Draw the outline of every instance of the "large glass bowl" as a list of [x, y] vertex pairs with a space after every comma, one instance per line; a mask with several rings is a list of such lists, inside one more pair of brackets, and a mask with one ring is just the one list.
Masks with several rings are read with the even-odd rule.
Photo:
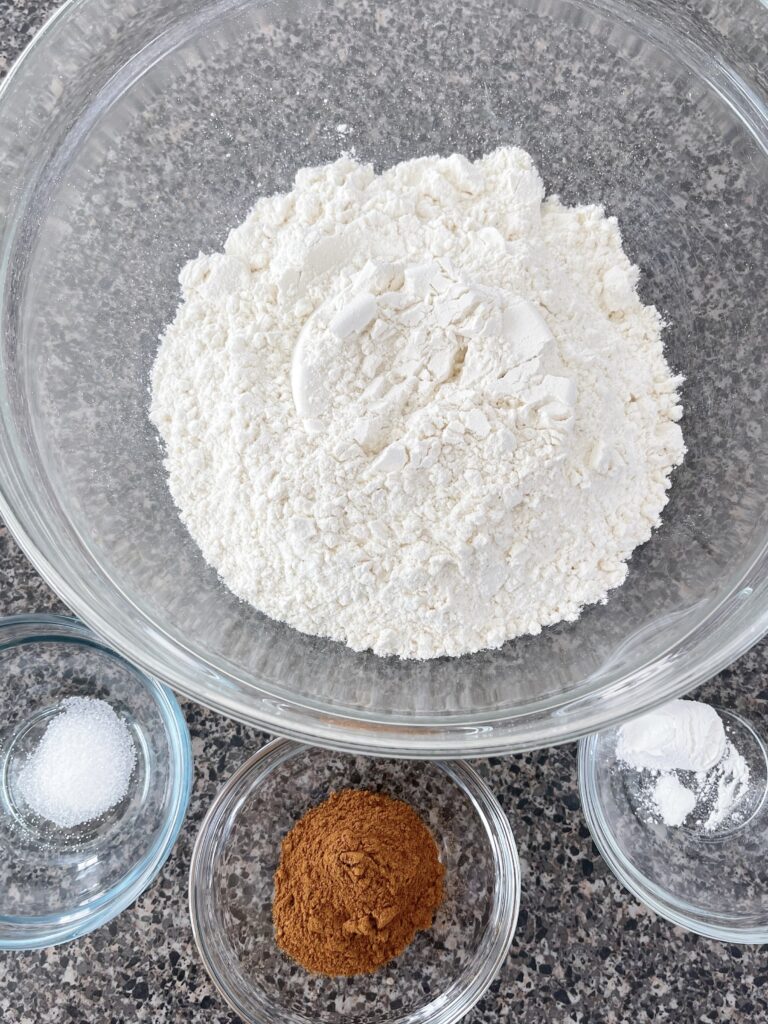
[[[1, 512], [39, 571], [70, 606], [126, 656], [189, 697], [279, 733], [349, 750], [427, 757], [509, 751], [551, 743], [599, 729], [685, 691], [743, 652], [768, 627], [766, 553], [768, 369], [765, 354], [768, 247], [768, 117], [758, 63], [764, 59], [768, 10], [754, 2], [737, 26], [737, 46], [672, 0], [209, 0], [144, 0], [139, 4], [71, 0], [38, 36], [6, 81], [0, 100], [0, 270], [2, 274], [0, 405]], [[576, 622], [510, 643], [498, 652], [426, 663], [381, 659], [294, 632], [242, 604], [221, 585], [181, 525], [166, 487], [157, 436], [147, 420], [148, 378], [160, 331], [178, 304], [178, 268], [201, 250], [216, 250], [260, 195], [289, 187], [297, 167], [333, 159], [346, 147], [380, 167], [432, 152], [478, 155], [501, 144], [521, 144], [534, 155], [549, 189], [569, 203], [602, 201], [620, 220], [628, 251], [643, 269], [641, 295], [664, 311], [669, 362], [684, 375], [686, 462], [676, 473], [662, 529], [634, 556], [627, 584]], [[714, 6], [724, 31], [728, 13]]]

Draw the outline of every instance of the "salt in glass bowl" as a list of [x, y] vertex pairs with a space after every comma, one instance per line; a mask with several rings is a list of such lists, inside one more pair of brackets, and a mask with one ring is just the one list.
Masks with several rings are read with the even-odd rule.
[[[0, 619], [0, 902], [0, 949], [24, 949], [48, 946], [75, 939], [103, 925], [128, 907], [150, 885], [171, 852], [184, 818], [192, 785], [192, 757], [189, 735], [181, 710], [171, 691], [125, 661], [76, 620], [55, 615], [20, 615]], [[18, 783], [20, 772], [64, 700], [72, 696], [102, 699], [108, 703], [131, 732], [137, 759], [123, 800], [94, 820], [72, 828], [61, 828], [38, 816], [26, 803]]]
[[[451, 1024], [467, 1013], [489, 986], [507, 954], [515, 930], [520, 900], [520, 866], [509, 821], [492, 793], [470, 766], [462, 762], [378, 760], [328, 751], [278, 739], [254, 754], [231, 778], [217, 796], [200, 829], [191, 864], [189, 894], [193, 930], [205, 967], [225, 1000], [248, 1024], [417, 1024]], [[302, 815], [334, 791], [350, 787], [379, 791], [412, 804], [432, 831], [445, 869], [445, 898], [430, 929], [418, 933], [408, 949], [375, 973], [335, 979], [309, 973], [278, 950], [273, 936], [272, 913], [273, 877], [279, 861], [281, 839]]]

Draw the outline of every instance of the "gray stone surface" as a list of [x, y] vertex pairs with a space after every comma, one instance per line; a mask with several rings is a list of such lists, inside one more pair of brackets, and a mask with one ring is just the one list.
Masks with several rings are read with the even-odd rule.
[[[615, 881], [593, 847], [580, 810], [576, 788], [575, 745], [479, 763], [512, 821], [523, 865], [523, 898], [518, 933], [500, 976], [468, 1019], [473, 1024], [512, 1020], [542, 1024], [546, 1022], [686, 1022], [768, 1021], [768, 968], [761, 948], [728, 946], [682, 932], [637, 904]], [[187, 912], [186, 886], [191, 850], [200, 820], [224, 779], [267, 737], [187, 704], [183, 705], [193, 737], [196, 782], [188, 820], [173, 854], [153, 886], [117, 920], [74, 944], [40, 952], [0, 955], [0, 1015], [9, 1024], [48, 1022], [227, 1022], [235, 1020], [210, 985], [196, 955]], [[768, 735], [768, 645], [765, 641], [695, 695], [739, 709]], [[9, 536], [0, 527], [0, 612], [65, 610], [25, 560]], [[0, 0], [0, 75], [55, 6], [42, 0]], [[702, 2], [696, 5], [717, 25], [734, 18], [742, 39], [751, 45], [749, 3]]]

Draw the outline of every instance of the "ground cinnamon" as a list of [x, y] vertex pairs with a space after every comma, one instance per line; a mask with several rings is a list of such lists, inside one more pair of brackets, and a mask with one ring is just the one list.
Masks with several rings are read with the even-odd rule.
[[432, 834], [414, 809], [404, 802], [370, 791], [349, 789], [334, 794], [306, 814], [284, 838], [275, 879], [273, 918], [277, 943], [292, 958], [311, 971], [333, 976], [371, 972], [401, 953], [419, 930], [429, 928], [443, 895], [443, 869]]

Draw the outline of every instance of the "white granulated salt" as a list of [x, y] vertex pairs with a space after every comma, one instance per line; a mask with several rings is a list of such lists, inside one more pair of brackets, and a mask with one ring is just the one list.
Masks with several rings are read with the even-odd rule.
[[279, 621], [383, 655], [429, 658], [498, 647], [508, 639], [578, 615], [624, 581], [628, 556], [658, 527], [672, 468], [684, 458], [678, 385], [663, 356], [660, 315], [636, 296], [638, 272], [623, 252], [618, 223], [596, 206], [568, 208], [545, 192], [529, 154], [504, 147], [473, 163], [458, 155], [401, 162], [380, 174], [350, 158], [297, 172], [293, 192], [260, 199], [244, 223], [230, 233], [223, 253], [198, 256], [181, 271], [183, 301], [163, 337], [152, 373], [151, 417], [164, 442], [170, 490], [191, 535], [232, 592]]
[[135, 746], [128, 728], [107, 702], [94, 698], [72, 697], [62, 702], [61, 711], [49, 723], [37, 747], [19, 773], [18, 784], [20, 793], [33, 812], [61, 827], [70, 828], [96, 819], [125, 797], [136, 760]]

